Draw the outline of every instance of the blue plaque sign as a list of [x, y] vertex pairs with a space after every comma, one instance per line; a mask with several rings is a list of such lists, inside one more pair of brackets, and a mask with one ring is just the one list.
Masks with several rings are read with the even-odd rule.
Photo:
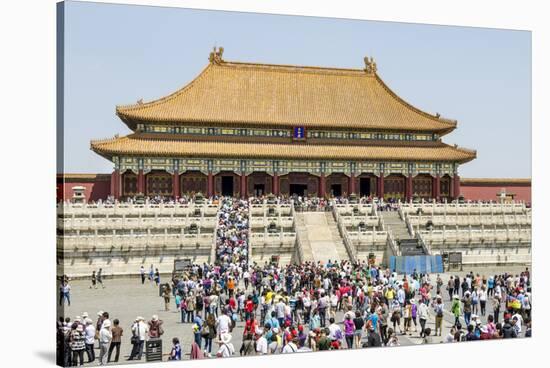
[[304, 126], [298, 126], [293, 128], [293, 139], [298, 140], [305, 139], [306, 137], [306, 131]]

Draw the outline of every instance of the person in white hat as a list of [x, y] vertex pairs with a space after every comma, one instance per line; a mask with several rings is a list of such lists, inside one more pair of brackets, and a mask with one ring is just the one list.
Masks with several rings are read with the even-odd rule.
[[127, 360], [134, 360], [135, 357], [140, 361], [143, 353], [143, 348], [146, 337], [149, 331], [148, 329], [148, 325], [144, 322], [144, 318], [142, 316], [138, 316], [135, 321], [131, 328], [132, 334], [132, 338], [131, 340], [133, 347], [129, 357]]
[[216, 355], [223, 358], [228, 357], [234, 355], [235, 351], [233, 344], [231, 342], [232, 337], [230, 333], [225, 333], [220, 335], [220, 340], [219, 338], [218, 343], [220, 346]]
[[84, 330], [82, 325], [75, 322], [71, 326], [69, 347], [70, 347], [72, 354], [72, 366], [81, 365], [81, 367], [84, 363], [85, 339], [84, 334]]
[[99, 339], [100, 355], [99, 354], [100, 365], [106, 365], [107, 361], [108, 355], [107, 355], [112, 338], [111, 328], [111, 324], [110, 320], [105, 320], [102, 325], [99, 335]]
[[96, 329], [93, 322], [90, 318], [84, 318], [85, 326], [86, 326], [84, 330], [85, 340], [86, 351], [88, 358], [88, 363], [95, 361], [95, 353], [94, 348]]
[[260, 327], [256, 328], [256, 333], [259, 337], [256, 342], [256, 351], [258, 355], [267, 355], [268, 351], [268, 342], [266, 336], [266, 335], [270, 328], [270, 325], [265, 325], [262, 330]]
[[149, 338], [160, 338], [163, 334], [164, 332], [162, 327], [163, 321], [158, 319], [158, 315], [153, 315], [151, 321], [148, 322], [149, 334]]

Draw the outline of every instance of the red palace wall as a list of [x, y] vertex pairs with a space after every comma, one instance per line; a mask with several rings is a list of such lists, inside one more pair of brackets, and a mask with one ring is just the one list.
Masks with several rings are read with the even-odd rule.
[[96, 201], [100, 199], [106, 199], [110, 193], [111, 174], [93, 174], [89, 175], [79, 174], [66, 174], [64, 177], [58, 176], [57, 181], [57, 201], [64, 200], [70, 200], [73, 196], [73, 187], [77, 186], [81, 186], [85, 188], [84, 193], [87, 201]]
[[514, 200], [519, 201], [523, 201], [531, 203], [531, 183], [526, 184], [510, 183], [503, 180], [501, 183], [475, 183], [461, 182], [460, 192], [466, 200], [482, 200], [486, 201], [493, 200], [493, 201], [498, 200], [497, 194], [500, 194], [502, 190], [509, 194], [515, 194]]
[[[515, 194], [514, 200], [520, 201], [531, 202], [531, 179], [480, 179], [462, 178], [461, 183], [460, 192], [466, 200], [482, 200], [486, 201], [493, 200], [498, 200], [497, 196], [504, 188], [507, 193]], [[73, 195], [72, 187], [77, 186], [81, 186], [85, 187], [85, 196], [88, 201], [94, 201], [107, 198], [110, 193], [110, 189], [111, 174], [65, 174], [63, 179], [60, 175], [57, 179], [57, 199], [71, 199]], [[239, 188], [238, 181], [233, 187]], [[346, 190], [345, 185], [342, 189]], [[249, 187], [249, 193], [251, 192]]]

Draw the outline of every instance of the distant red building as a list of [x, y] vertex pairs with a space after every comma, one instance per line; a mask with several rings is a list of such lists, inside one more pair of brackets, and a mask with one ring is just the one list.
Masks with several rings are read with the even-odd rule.
[[[460, 193], [467, 200], [498, 200], [500, 193], [504, 191], [509, 198], [512, 197], [517, 201], [523, 201], [531, 203], [531, 179], [497, 178], [498, 179], [486, 178], [461, 178], [460, 183]], [[58, 200], [65, 199], [71, 199], [73, 196], [73, 187], [80, 186], [85, 188], [84, 194], [87, 201], [94, 201], [107, 198], [111, 193], [111, 174], [64, 174], [57, 177], [57, 196]]]

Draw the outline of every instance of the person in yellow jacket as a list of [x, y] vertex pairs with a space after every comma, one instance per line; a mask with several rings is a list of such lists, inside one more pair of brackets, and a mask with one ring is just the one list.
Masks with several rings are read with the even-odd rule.
[[268, 305], [272, 304], [273, 298], [275, 294], [274, 293], [271, 289], [269, 289], [266, 294], [265, 297], [265, 301]]
[[387, 299], [388, 305], [391, 305], [392, 302], [395, 297], [395, 290], [391, 287], [390, 287], [386, 290], [385, 297]]

